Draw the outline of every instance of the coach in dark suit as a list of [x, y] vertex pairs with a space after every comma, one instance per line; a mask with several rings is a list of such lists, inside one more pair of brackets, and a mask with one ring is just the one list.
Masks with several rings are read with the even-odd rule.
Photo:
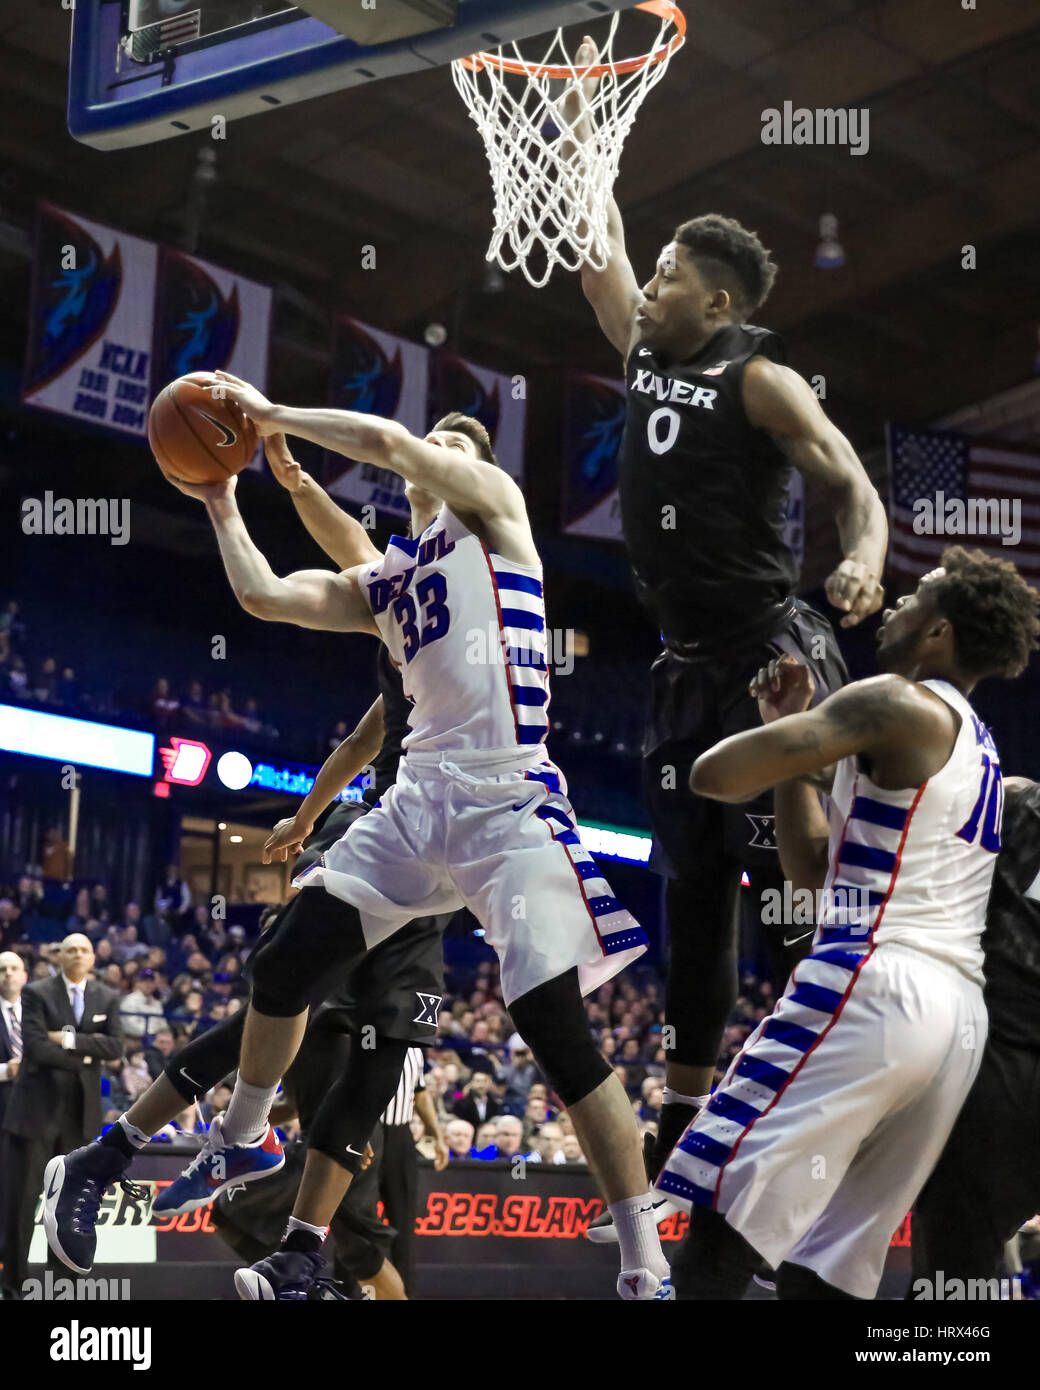
[[[22, 958], [12, 951], [0, 952], [0, 1133], [2, 1129], [8, 1100], [20, 1069], [23, 1052], [21, 1020], [21, 995], [27, 981], [27, 974]], [[2, 1219], [2, 1199], [0, 1199], [0, 1219]], [[4, 1176], [0, 1171], [0, 1185]]]
[[4, 1174], [2, 1228], [2, 1290], [4, 1298], [19, 1298], [26, 1275], [34, 1215], [48, 1159], [87, 1143], [97, 1135], [101, 1122], [100, 1062], [122, 1057], [124, 1049], [116, 992], [88, 978], [94, 962], [93, 948], [87, 937], [76, 932], [62, 942], [60, 954], [61, 973], [50, 979], [34, 982], [21, 993], [23, 1059], [5, 1111], [2, 1156]]

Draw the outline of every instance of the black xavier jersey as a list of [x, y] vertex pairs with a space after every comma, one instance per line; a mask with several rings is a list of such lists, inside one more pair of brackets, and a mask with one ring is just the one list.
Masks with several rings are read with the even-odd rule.
[[649, 348], [637, 344], [628, 360], [626, 421], [618, 459], [619, 495], [623, 528], [638, 594], [667, 638], [710, 645], [731, 640], [735, 632], [763, 633], [784, 609], [795, 582], [795, 564], [784, 537], [791, 464], [768, 435], [749, 424], [742, 400], [742, 379], [747, 362], [759, 352], [777, 362], [785, 357], [780, 339], [769, 330], [733, 324], [720, 330], [694, 358], [680, 364], [663, 365]]
[[1040, 783], [1031, 782], [1025, 790], [1007, 789], [999, 852], [987, 914], [987, 924], [983, 939], [986, 999], [990, 1017], [990, 1034], [1016, 1046], [1040, 1049]]

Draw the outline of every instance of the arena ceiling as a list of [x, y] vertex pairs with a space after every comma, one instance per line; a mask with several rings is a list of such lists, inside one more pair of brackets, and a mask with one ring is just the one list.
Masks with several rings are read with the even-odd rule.
[[[677, 221], [702, 211], [721, 210], [758, 229], [782, 271], [764, 320], [787, 334], [796, 366], [826, 376], [830, 409], [863, 448], [877, 441], [885, 419], [926, 420], [1026, 380], [1035, 371], [1040, 313], [1040, 9], [1022, 0], [978, 0], [977, 10], [944, 0], [685, 0], [692, 38], [644, 109], [623, 160], [618, 190], [637, 274], [649, 274], [657, 249]], [[540, 293], [514, 275], [495, 291], [485, 285], [483, 255], [489, 223], [489, 183], [482, 149], [444, 71], [391, 80], [233, 124], [224, 143], [192, 136], [134, 149], [98, 152], [72, 142], [64, 120], [68, 13], [54, 0], [4, 0], [0, 9], [0, 286], [9, 305], [20, 301], [33, 199], [42, 197], [149, 237], [183, 244], [280, 286], [277, 350], [283, 380], [303, 380], [321, 366], [326, 347], [323, 313], [331, 306], [416, 337], [430, 320], [445, 322], [463, 353], [510, 372], [573, 366], [616, 374], [617, 360], [601, 340], [573, 279], [558, 276]], [[840, 147], [763, 146], [762, 112], [788, 99], [802, 107], [869, 107], [870, 152], [859, 158]], [[819, 216], [836, 214], [847, 263], [840, 271], [813, 268]], [[202, 186], [195, 177], [201, 148], [216, 150], [215, 181]], [[962, 270], [962, 246], [977, 246], [977, 269]], [[362, 269], [364, 244], [377, 247], [377, 270]]]

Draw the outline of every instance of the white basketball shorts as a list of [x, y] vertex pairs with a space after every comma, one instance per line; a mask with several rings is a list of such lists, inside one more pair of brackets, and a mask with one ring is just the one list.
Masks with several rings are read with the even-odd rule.
[[580, 843], [564, 777], [540, 747], [530, 749], [446, 755], [411, 753], [401, 760], [396, 782], [369, 814], [356, 820], [341, 839], [293, 883], [302, 889], [317, 884], [359, 908], [368, 947], [373, 947], [414, 918], [468, 907], [500, 958], [503, 995], [506, 1004], [577, 966], [582, 993], [591, 992], [642, 954], [649, 944], [641, 927], [613, 895], [597, 864]]
[[756, 1028], [712, 1097], [683, 1135], [658, 1179], [657, 1189], [686, 1210], [700, 1205], [718, 1211], [775, 1268], [785, 1260], [814, 1271], [827, 1282], [857, 1298], [875, 1297], [890, 1242], [933, 1169], [980, 1066], [988, 1024], [981, 988], [953, 967], [905, 946], [881, 944], [864, 953], [827, 947], [799, 963], [773, 1014]]

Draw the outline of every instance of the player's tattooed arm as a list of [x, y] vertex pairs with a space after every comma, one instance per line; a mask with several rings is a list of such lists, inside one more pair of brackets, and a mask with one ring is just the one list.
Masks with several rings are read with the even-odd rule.
[[384, 708], [383, 698], [379, 696], [353, 730], [328, 757], [319, 771], [311, 789], [294, 816], [279, 821], [263, 847], [262, 860], [265, 865], [273, 861], [286, 862], [287, 856], [295, 857], [302, 849], [304, 840], [312, 833], [317, 818], [348, 785], [373, 762], [383, 744], [385, 733]]
[[804, 477], [826, 490], [838, 530], [844, 559], [826, 580], [827, 599], [844, 614], [840, 625], [853, 627], [882, 606], [884, 592], [880, 582], [888, 541], [887, 516], [878, 494], [846, 436], [828, 419], [811, 387], [796, 373], [759, 355], [748, 364], [743, 379], [743, 401], [750, 422], [770, 435]]
[[382, 556], [364, 527], [338, 505], [312, 476], [305, 471], [293, 457], [283, 433], [265, 437], [264, 444], [266, 458], [277, 481], [289, 493], [298, 516], [312, 538], [324, 552], [342, 569], [381, 560]]
[[[902, 677], [886, 674], [844, 687], [813, 709], [779, 718], [762, 728], [725, 739], [696, 760], [691, 775], [690, 788], [698, 794], [726, 802], [743, 802], [782, 782], [807, 777], [848, 756], [862, 755], [875, 763], [892, 757], [901, 758], [912, 779], [921, 767], [937, 757], [950, 724], [937, 707], [949, 708]], [[939, 767], [948, 755], [950, 746], [947, 739]]]

